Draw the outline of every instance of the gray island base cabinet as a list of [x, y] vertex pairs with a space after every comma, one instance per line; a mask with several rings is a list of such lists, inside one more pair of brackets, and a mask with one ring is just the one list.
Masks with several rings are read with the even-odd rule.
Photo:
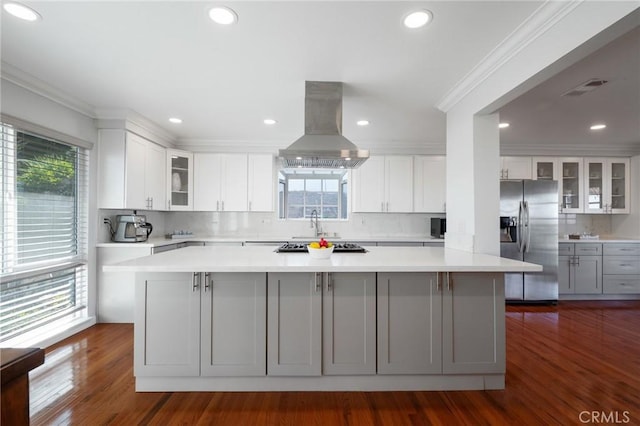
[[484, 272], [426, 273], [388, 272], [313, 272], [227, 273], [137, 272], [136, 277], [136, 299], [134, 360], [137, 391], [245, 391], [342, 390], [436, 390], [503, 389], [505, 369], [504, 286], [503, 273]]

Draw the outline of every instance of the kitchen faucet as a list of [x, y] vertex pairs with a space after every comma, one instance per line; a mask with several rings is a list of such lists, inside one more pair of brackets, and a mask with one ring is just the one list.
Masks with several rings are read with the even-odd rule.
[[[322, 230], [319, 224], [318, 217], [318, 213], [316, 209], [313, 209], [311, 213], [311, 228], [315, 227], [315, 236], [318, 237], [322, 235]], [[315, 216], [315, 223], [314, 220], [314, 214]]]

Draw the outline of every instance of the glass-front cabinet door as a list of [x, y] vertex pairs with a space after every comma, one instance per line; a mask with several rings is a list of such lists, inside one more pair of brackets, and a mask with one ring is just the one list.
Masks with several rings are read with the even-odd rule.
[[585, 213], [606, 213], [613, 214], [629, 212], [629, 159], [623, 158], [585, 158], [585, 166], [588, 184], [585, 188], [585, 197], [587, 200], [585, 207]]
[[583, 197], [584, 189], [583, 174], [583, 163], [582, 158], [560, 158], [558, 164], [560, 173], [559, 182], [559, 191], [560, 213], [582, 213], [584, 204]]
[[167, 169], [169, 173], [168, 182], [169, 189], [168, 206], [169, 210], [193, 210], [193, 154], [188, 152], [168, 149], [167, 152]]
[[585, 189], [585, 197], [587, 201], [585, 208], [585, 213], [604, 213], [606, 204], [604, 198], [605, 194], [604, 183], [605, 183], [604, 170], [605, 166], [604, 162], [596, 160], [585, 159], [585, 165], [587, 177], [587, 185]]
[[553, 157], [532, 157], [532, 168], [533, 166], [532, 174], [534, 180], [558, 180], [558, 160]]
[[610, 213], [629, 213], [629, 203], [630, 185], [629, 178], [630, 174], [629, 167], [629, 159], [612, 159], [608, 161], [608, 167], [610, 174], [610, 195], [611, 197], [609, 207]]

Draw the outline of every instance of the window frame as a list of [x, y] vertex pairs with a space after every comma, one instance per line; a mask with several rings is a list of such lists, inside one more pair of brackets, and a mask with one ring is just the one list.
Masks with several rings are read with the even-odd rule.
[[[66, 294], [72, 305], [59, 304], [62, 308], [43, 318], [33, 314], [33, 321], [20, 328], [18, 332], [0, 336], [0, 341], [4, 344], [49, 338], [59, 325], [76, 321], [89, 319], [89, 231], [89, 214], [90, 144], [84, 143], [76, 144], [75, 138], [50, 137], [52, 133], [58, 136], [57, 132], [38, 132], [31, 129], [43, 129], [33, 125], [23, 125], [22, 121], [2, 115], [0, 122], [0, 143], [2, 147], [2, 169], [0, 175], [0, 187], [3, 191], [3, 201], [0, 211], [0, 218], [2, 222], [2, 263], [0, 269], [0, 274], [4, 292], [19, 291], [23, 287], [28, 287], [32, 281], [43, 283], [43, 287], [60, 283], [61, 276], [68, 276], [68, 285], [60, 284], [60, 287], [70, 287]], [[38, 139], [37, 143], [49, 142], [70, 147], [76, 150], [74, 154], [73, 201], [69, 208], [71, 222], [68, 236], [72, 242], [69, 251], [63, 251], [59, 256], [22, 263], [18, 260], [19, 206], [18, 169], [17, 164], [20, 159], [18, 153], [18, 138], [20, 134]], [[25, 301], [16, 303], [26, 303], [39, 292], [26, 292]], [[5, 308], [6, 318], [11, 318], [10, 308]], [[53, 304], [53, 296], [42, 305]], [[57, 228], [48, 228], [48, 232], [54, 233]], [[36, 194], [48, 194], [44, 190]], [[43, 288], [42, 293], [53, 293], [47, 291]]]
[[[310, 211], [307, 215], [306, 192], [307, 180], [316, 180], [321, 181], [321, 188], [323, 184], [322, 180], [333, 180], [337, 181], [337, 205], [331, 204], [330, 207], [337, 207], [337, 217], [324, 217], [324, 188], [320, 192], [323, 194], [320, 206], [316, 208], [319, 214], [318, 219], [324, 221], [336, 220], [334, 221], [348, 220], [349, 216], [348, 207], [349, 202], [348, 195], [350, 176], [349, 170], [345, 169], [291, 169], [283, 168], [278, 171], [278, 218], [284, 220], [306, 220], [310, 218]], [[304, 200], [302, 205], [296, 203], [295, 206], [302, 207], [303, 217], [289, 217], [289, 180], [302, 179], [305, 181]], [[346, 188], [347, 197], [342, 196]]]

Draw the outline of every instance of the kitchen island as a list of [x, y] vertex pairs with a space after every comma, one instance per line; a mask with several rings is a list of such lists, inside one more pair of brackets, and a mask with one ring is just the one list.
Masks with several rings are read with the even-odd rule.
[[306, 390], [451, 390], [504, 388], [505, 363], [504, 272], [541, 271], [540, 266], [487, 255], [430, 247], [371, 247], [367, 253], [333, 254], [328, 260], [314, 260], [304, 253], [274, 253], [276, 246], [246, 246], [242, 247], [189, 247], [103, 267], [105, 271], [132, 272], [136, 274], [136, 295], [134, 365], [137, 391], [279, 391]]

